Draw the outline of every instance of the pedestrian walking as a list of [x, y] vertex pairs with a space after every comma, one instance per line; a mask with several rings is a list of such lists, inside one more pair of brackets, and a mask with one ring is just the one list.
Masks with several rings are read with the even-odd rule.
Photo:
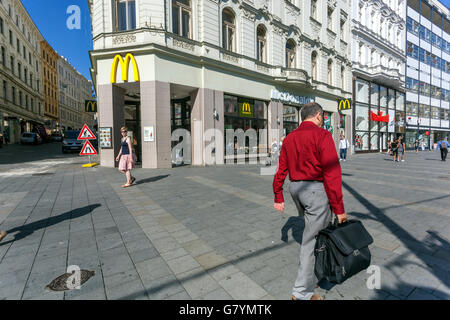
[[0, 242], [6, 237], [7, 233], [8, 232], [2, 231], [0, 231]]
[[416, 139], [414, 143], [414, 147], [417, 154], [418, 153], [419, 145], [419, 141]]
[[340, 161], [346, 161], [347, 150], [349, 146], [348, 138], [347, 140], [344, 135], [341, 135], [340, 140], [339, 149], [340, 147]]
[[448, 149], [450, 148], [450, 144], [446, 141], [448, 140], [446, 139], [439, 141], [437, 145], [437, 150], [440, 150], [441, 154], [441, 161], [446, 161], [447, 153], [448, 155]]
[[405, 157], [406, 143], [405, 143], [403, 135], [402, 134], [399, 138], [399, 142], [401, 149], [402, 154], [401, 157], [401, 161], [403, 162], [405, 161]]
[[425, 144], [422, 140], [421, 144], [421, 148], [423, 152], [425, 149]]
[[393, 157], [393, 160], [394, 162], [399, 161], [399, 152], [400, 142], [398, 138], [394, 140], [391, 145]]
[[314, 249], [316, 241], [315, 236], [331, 222], [333, 211], [337, 218], [339, 223], [345, 222], [347, 218], [343, 205], [341, 168], [332, 135], [326, 130], [322, 128], [324, 119], [322, 107], [318, 103], [310, 102], [303, 106], [301, 113], [302, 122], [299, 127], [288, 135], [284, 141], [281, 152], [277, 170], [273, 182], [273, 190], [275, 195], [274, 208], [283, 214], [285, 205], [283, 194], [283, 186], [285, 179], [289, 173], [290, 184], [289, 190], [300, 215], [304, 220], [305, 225], [301, 244], [299, 268], [292, 295], [292, 300], [324, 300], [320, 295], [313, 293], [318, 280], [314, 272], [315, 262]]
[[386, 153], [386, 155], [390, 155], [391, 149], [391, 143], [390, 138], [387, 142], [388, 149]]
[[126, 127], [122, 127], [121, 130], [122, 137], [121, 142], [121, 149], [115, 161], [119, 161], [120, 158], [119, 166], [119, 170], [126, 175], [127, 183], [121, 186], [124, 188], [131, 186], [135, 182], [136, 178], [131, 175], [131, 170], [135, 165], [135, 159], [132, 146], [131, 138], [127, 135], [127, 131], [128, 131]]

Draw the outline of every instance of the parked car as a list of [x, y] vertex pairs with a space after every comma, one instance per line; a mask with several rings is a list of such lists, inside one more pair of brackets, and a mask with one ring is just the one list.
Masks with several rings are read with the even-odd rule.
[[50, 137], [50, 141], [57, 142], [61, 142], [63, 141], [63, 137], [62, 136], [60, 133], [52, 133]]
[[32, 132], [23, 132], [20, 139], [21, 144], [38, 144], [42, 143], [42, 139], [39, 134]]
[[77, 151], [77, 152], [81, 152], [82, 147], [83, 145], [83, 141], [81, 140], [77, 140], [78, 136], [79, 136], [80, 132], [79, 130], [67, 130], [69, 131], [64, 131], [63, 135], [62, 144], [62, 153]]

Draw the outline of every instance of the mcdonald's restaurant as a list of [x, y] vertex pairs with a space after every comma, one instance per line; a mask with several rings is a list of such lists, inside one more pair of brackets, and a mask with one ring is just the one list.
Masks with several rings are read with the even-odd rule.
[[[143, 168], [166, 168], [186, 164], [198, 166], [219, 165], [240, 157], [245, 161], [256, 160], [263, 161], [270, 153], [271, 147], [300, 125], [300, 108], [309, 101], [316, 101], [325, 109], [325, 127], [332, 133], [338, 148], [340, 134], [351, 136], [351, 110], [338, 110], [338, 96], [316, 91], [304, 81], [275, 81], [272, 77], [259, 73], [242, 73], [242, 68], [212, 61], [206, 65], [186, 55], [169, 55], [152, 47], [142, 47], [120, 51], [102, 50], [91, 52], [92, 73], [98, 101], [98, 126], [100, 162], [102, 166], [112, 167], [117, 166], [115, 159], [120, 150], [120, 127], [126, 126], [131, 137], [139, 165]], [[257, 146], [250, 146], [247, 132], [250, 128], [256, 132]], [[240, 128], [244, 134], [243, 140], [235, 136], [227, 140], [229, 130], [238, 132]]]

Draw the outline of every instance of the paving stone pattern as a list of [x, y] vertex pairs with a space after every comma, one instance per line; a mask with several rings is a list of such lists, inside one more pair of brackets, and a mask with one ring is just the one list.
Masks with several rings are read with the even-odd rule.
[[[281, 214], [273, 209], [272, 176], [261, 175], [259, 166], [231, 165], [200, 168], [188, 166], [162, 170], [135, 169], [133, 173], [138, 179], [136, 185], [123, 190], [124, 177], [115, 168], [81, 168], [84, 159], [68, 155], [51, 167], [38, 166], [32, 174], [26, 160], [17, 160], [12, 169], [0, 163], [0, 229], [10, 232], [0, 244], [0, 299], [261, 299], [289, 299], [297, 271], [303, 224], [287, 191], [289, 182], [285, 184], [286, 213]], [[450, 193], [450, 164], [439, 161], [438, 152], [407, 153], [405, 162], [396, 163], [383, 154], [353, 155], [347, 162], [342, 162], [344, 201], [349, 218], [361, 219], [375, 240], [371, 246], [372, 264], [378, 266], [381, 272], [381, 289], [369, 289], [366, 284], [371, 274], [364, 271], [338, 286], [322, 283], [317, 292], [329, 299], [450, 299], [450, 208], [448, 204]], [[52, 292], [44, 287], [72, 265], [96, 272], [79, 290]], [[12, 174], [12, 170], [27, 168], [23, 174]], [[41, 152], [49, 152], [48, 159], [53, 160], [50, 147]]]

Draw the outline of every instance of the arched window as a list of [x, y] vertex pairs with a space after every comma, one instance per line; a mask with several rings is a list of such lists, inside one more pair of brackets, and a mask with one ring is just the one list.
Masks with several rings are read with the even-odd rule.
[[172, 0], [172, 27], [173, 33], [183, 37], [192, 38], [191, 17], [192, 17], [191, 0]]
[[286, 58], [285, 56], [286, 62], [286, 68], [296, 68], [296, 47], [295, 42], [291, 39], [289, 39], [286, 43]]
[[235, 33], [236, 35], [235, 18], [234, 13], [229, 9], [224, 9], [222, 13], [222, 47], [227, 50], [235, 52]]
[[313, 52], [311, 57], [312, 67], [312, 78], [313, 80], [317, 80], [317, 53], [315, 52]]
[[328, 84], [331, 85], [333, 84], [333, 71], [332, 73], [333, 66], [333, 62], [330, 58], [328, 61]]
[[262, 62], [267, 62], [267, 51], [266, 46], [267, 48], [266, 41], [266, 29], [263, 25], [259, 25], [257, 28], [257, 47], [258, 45], [257, 52], [257, 59]]

